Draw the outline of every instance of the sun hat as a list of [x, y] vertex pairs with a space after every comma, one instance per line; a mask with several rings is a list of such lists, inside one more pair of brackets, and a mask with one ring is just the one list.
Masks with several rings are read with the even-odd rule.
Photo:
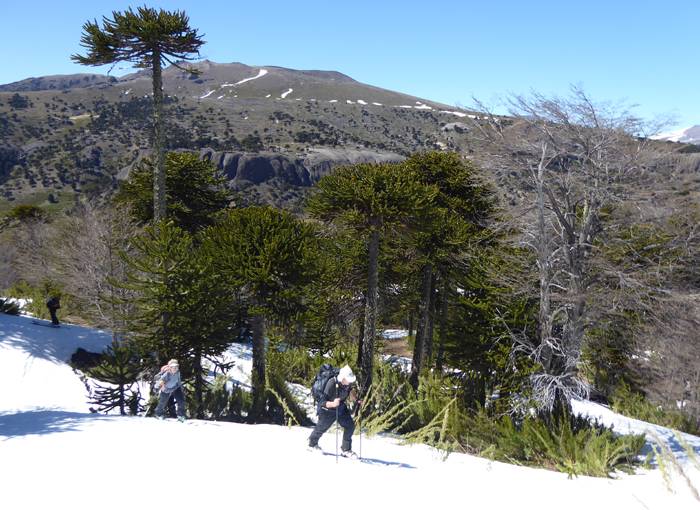
[[173, 359], [169, 361], [168, 366], [171, 367], [179, 367], [179, 364], [177, 359]]
[[344, 379], [349, 383], [353, 383], [356, 381], [356, 377], [353, 373], [351, 369], [348, 365], [344, 365], [346, 366], [342, 367], [338, 375], [338, 380], [342, 381]]

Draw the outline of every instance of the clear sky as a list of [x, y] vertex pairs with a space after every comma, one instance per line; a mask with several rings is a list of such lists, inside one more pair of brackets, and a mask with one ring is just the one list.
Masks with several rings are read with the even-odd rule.
[[[333, 70], [361, 82], [449, 105], [470, 105], [472, 95], [487, 103], [497, 94], [530, 92], [566, 95], [571, 84], [580, 84], [595, 101], [623, 101], [639, 105], [633, 112], [645, 118], [671, 112], [679, 116], [677, 128], [700, 124], [699, 1], [603, 0], [566, 1], [544, 0], [380, 0], [330, 1], [324, 0], [204, 1], [183, 0], [145, 3], [150, 7], [186, 11], [192, 27], [204, 34], [203, 57], [218, 63], [240, 62], [252, 66], [270, 65], [302, 70]], [[96, 72], [106, 74], [108, 69], [83, 67], [73, 63], [69, 56], [83, 51], [79, 43], [84, 22], [143, 4], [118, 0], [19, 0], [0, 0], [0, 84], [46, 75]], [[117, 77], [131, 71], [116, 68], [111, 73]]]

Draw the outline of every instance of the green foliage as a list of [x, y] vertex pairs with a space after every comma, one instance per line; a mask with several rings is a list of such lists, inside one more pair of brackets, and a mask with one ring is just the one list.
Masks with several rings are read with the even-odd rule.
[[401, 364], [390, 364], [377, 359], [372, 386], [364, 399], [365, 403], [361, 411], [363, 416], [363, 426], [368, 436], [387, 431], [409, 434], [411, 442], [432, 442], [432, 432], [427, 431], [422, 435], [417, 431], [430, 424], [442, 410], [454, 397], [455, 393], [453, 389], [447, 389], [454, 385], [438, 372], [428, 372], [419, 378], [419, 387], [417, 392], [413, 391]]
[[269, 375], [266, 379], [267, 383], [267, 389], [269, 393], [268, 400], [268, 405], [265, 413], [267, 420], [275, 422], [275, 417], [281, 414], [286, 422], [290, 425], [294, 424], [298, 426], [309, 426], [313, 424], [299, 404], [299, 403], [287, 386], [283, 378], [273, 371], [269, 371]]
[[10, 222], [14, 219], [20, 223], [30, 221], [44, 220], [48, 217], [48, 213], [41, 208], [35, 205], [21, 204], [23, 205], [17, 205], [11, 209], [3, 219], [4, 222]]
[[700, 436], [700, 423], [676, 409], [666, 409], [651, 402], [638, 392], [632, 391], [628, 384], [621, 384], [608, 399], [612, 409], [614, 412], [640, 420], [674, 429], [689, 434]]
[[200, 412], [205, 418], [217, 421], [226, 421], [243, 422], [245, 413], [250, 410], [251, 400], [246, 398], [249, 394], [237, 385], [233, 385], [231, 389], [228, 388], [229, 378], [225, 375], [218, 375], [211, 386], [208, 387], [204, 395], [203, 406]]
[[71, 59], [83, 65], [96, 66], [124, 61], [133, 63], [136, 67], [151, 68], [155, 60], [160, 64], [165, 61], [174, 63], [170, 60], [189, 60], [189, 55], [198, 52], [199, 47], [204, 44], [196, 30], [189, 27], [189, 19], [184, 12], [176, 11], [172, 13], [162, 10], [144, 7], [138, 7], [136, 13], [130, 8], [123, 13], [113, 11], [111, 20], [103, 16], [103, 27], [91, 22], [84, 23], [81, 44], [87, 51], [86, 56], [72, 55]]
[[27, 301], [22, 308], [26, 312], [37, 318], [45, 319], [50, 316], [49, 312], [46, 306], [46, 296], [59, 297], [61, 300], [61, 310], [65, 308], [67, 303], [70, 307], [70, 296], [63, 294], [57, 284], [49, 282], [35, 286], [22, 279], [5, 292], [7, 298], [20, 299]]
[[632, 466], [639, 464], [638, 457], [645, 443], [644, 435], [618, 435], [611, 429], [580, 416], [565, 415], [547, 420], [537, 417], [528, 417], [518, 424], [508, 415], [495, 419], [489, 418], [485, 411], [478, 411], [471, 414], [466, 423], [467, 430], [460, 442], [467, 451], [495, 460], [561, 471], [572, 477], [577, 475], [607, 477], [616, 470], [631, 471]]
[[269, 314], [281, 318], [294, 318], [300, 311], [300, 299], [303, 287], [311, 282], [316, 275], [315, 264], [316, 251], [314, 230], [311, 225], [294, 219], [291, 214], [270, 208], [252, 207], [244, 209], [233, 210], [221, 221], [202, 234], [202, 244], [214, 261], [218, 270], [225, 274], [233, 287], [245, 290], [253, 299], [253, 306], [247, 312]]
[[354, 166], [337, 168], [329, 175], [322, 178], [316, 185], [316, 191], [307, 201], [306, 210], [313, 217], [326, 223], [333, 223], [339, 226], [362, 233], [377, 229], [380, 225], [383, 230], [394, 228], [401, 229], [420, 220], [421, 216], [429, 211], [437, 191], [422, 185], [413, 174], [400, 165], [385, 164], [381, 165], [359, 164]]
[[304, 305], [303, 299], [304, 287], [314, 280], [317, 271], [315, 262], [317, 255], [315, 232], [311, 225], [294, 219], [290, 214], [269, 208], [251, 207], [245, 209], [233, 210], [221, 221], [201, 234], [202, 246], [212, 260], [217, 271], [228, 278], [230, 286], [245, 297], [242, 312], [252, 316], [253, 357], [252, 378], [255, 406], [253, 414], [263, 411], [265, 384], [265, 342], [264, 335], [265, 321], [274, 321], [293, 329], [295, 323], [303, 319]]
[[17, 93], [16, 93], [7, 100], [9, 106], [18, 109], [24, 109], [29, 107], [29, 100], [28, 96], [21, 96]]
[[492, 276], [494, 267], [501, 265], [497, 270], [504, 271], [503, 261], [494, 255], [495, 250], [483, 250], [472, 257], [469, 267], [453, 273], [454, 282], [461, 291], [450, 297], [450, 312], [446, 322], [444, 354], [446, 364], [460, 371], [462, 375], [459, 382], [465, 404], [471, 409], [488, 408], [491, 413], [499, 414], [511, 411], [514, 405], [510, 398], [517, 394], [521, 400], [525, 396], [529, 376], [536, 368], [526, 356], [519, 355], [513, 332], [519, 332], [520, 341], [534, 341], [525, 334], [534, 335], [536, 311], [533, 303], [516, 295], [512, 290], [502, 283], [496, 283]]
[[115, 340], [102, 354], [101, 363], [96, 367], [89, 370], [89, 375], [98, 380], [109, 384], [109, 386], [97, 385], [90, 402], [98, 406], [98, 411], [106, 413], [113, 409], [118, 409], [121, 415], [129, 414], [135, 415], [142, 410], [141, 403], [142, 398], [138, 389], [137, 379], [142, 371], [136, 359], [136, 349], [128, 342], [120, 342]]
[[[225, 189], [226, 178], [218, 177], [218, 168], [208, 159], [201, 160], [197, 154], [169, 152], [166, 156], [166, 217], [178, 227], [192, 234], [214, 224], [218, 214], [227, 208], [231, 199], [231, 193]], [[130, 204], [135, 218], [143, 224], [151, 222], [153, 218], [153, 163], [145, 158], [140, 165], [134, 167], [128, 180], [123, 182], [114, 200], [119, 203], [126, 202]]]
[[316, 357], [311, 354], [308, 349], [289, 346], [285, 341], [284, 337], [275, 330], [270, 329], [267, 333], [267, 348], [266, 363], [269, 370], [275, 373], [286, 382], [310, 386], [309, 380], [312, 380], [314, 375], [320, 364], [317, 363]]
[[18, 316], [20, 312], [20, 308], [18, 303], [13, 301], [0, 298], [0, 312], [6, 314]]
[[[127, 324], [125, 333], [132, 338], [140, 356], [148, 360], [152, 369], [159, 368], [167, 359], [178, 358], [183, 379], [194, 376], [196, 402], [201, 403], [204, 388], [203, 363], [205, 359], [214, 359], [234, 340], [236, 319], [235, 297], [227, 283], [214, 269], [212, 259], [194, 246], [191, 236], [171, 224], [160, 223], [145, 229], [143, 234], [135, 236], [132, 241], [140, 256], [131, 259], [122, 251], [119, 256], [130, 268], [126, 283], [107, 278], [112, 285], [134, 291], [137, 296], [131, 301], [136, 311], [134, 315], [121, 317]], [[121, 303], [125, 300], [114, 298], [115, 303]]]

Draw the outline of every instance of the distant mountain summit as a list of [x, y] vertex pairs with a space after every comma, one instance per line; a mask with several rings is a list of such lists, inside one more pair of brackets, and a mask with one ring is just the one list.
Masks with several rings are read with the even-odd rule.
[[[336, 167], [367, 163], [396, 163], [417, 152], [440, 150], [468, 154], [479, 144], [471, 136], [469, 124], [459, 122], [472, 113], [433, 101], [358, 82], [338, 71], [296, 70], [268, 65], [262, 66], [204, 61], [194, 64], [201, 74], [194, 76], [173, 65], [163, 70], [167, 151], [192, 151], [215, 162], [243, 205], [273, 205], [298, 213], [313, 184]], [[153, 106], [151, 71], [145, 69], [119, 77], [87, 73], [36, 77], [0, 86], [0, 210], [4, 199], [26, 201], [33, 195], [51, 193], [61, 199], [81, 193], [102, 193], [115, 185], [151, 148]]]
[[671, 132], [661, 134], [653, 136], [651, 139], [676, 142], [696, 144], [700, 144], [700, 125], [696, 125], [694, 126]]

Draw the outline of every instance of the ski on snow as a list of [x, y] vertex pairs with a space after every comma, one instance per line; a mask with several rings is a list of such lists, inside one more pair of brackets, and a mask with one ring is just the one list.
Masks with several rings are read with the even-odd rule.
[[313, 453], [321, 454], [321, 455], [340, 458], [344, 458], [357, 461], [368, 464], [377, 465], [383, 465], [381, 466], [391, 465], [391, 463], [387, 463], [359, 457], [358, 455], [351, 456], [340, 454], [336, 454], [332, 452], [327, 452], [320, 448], [316, 449], [307, 447], [307, 451]]
[[37, 325], [45, 327], [55, 328], [57, 329], [64, 328], [68, 328], [68, 326], [64, 325], [59, 325], [58, 327], [54, 326], [51, 324], [44, 323], [37, 321], [33, 320], [32, 323], [33, 325]]

